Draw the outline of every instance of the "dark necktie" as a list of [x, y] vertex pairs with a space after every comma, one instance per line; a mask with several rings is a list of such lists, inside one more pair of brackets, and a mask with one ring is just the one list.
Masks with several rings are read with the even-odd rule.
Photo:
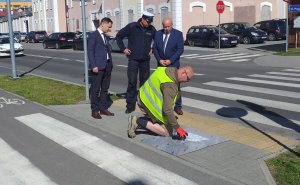
[[107, 42], [106, 37], [104, 33], [102, 33], [103, 37], [104, 44], [107, 45]]
[[165, 33], [165, 36], [163, 40], [163, 48], [165, 54], [165, 50], [168, 38], [169, 34], [170, 33]]
[[104, 41], [104, 43], [106, 47], [109, 59], [113, 59], [112, 58], [111, 54], [110, 49], [108, 46], [106, 37], [104, 33], [102, 33]]

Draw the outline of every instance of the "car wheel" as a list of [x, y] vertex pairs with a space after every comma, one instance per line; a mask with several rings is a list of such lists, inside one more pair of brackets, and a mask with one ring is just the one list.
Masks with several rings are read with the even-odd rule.
[[189, 40], [188, 42], [189, 46], [194, 47], [195, 45], [194, 41]]
[[219, 48], [219, 43], [216, 39], [214, 42], [213, 40], [213, 47], [215, 48]]
[[55, 46], [56, 49], [60, 49], [60, 47], [58, 43], [56, 43]]
[[268, 38], [269, 41], [275, 41], [276, 39], [276, 37], [274, 33], [269, 33]]
[[246, 44], [250, 44], [250, 38], [248, 37], [244, 37], [243, 39], [243, 43]]
[[44, 43], [43, 44], [43, 48], [46, 49], [49, 47]]

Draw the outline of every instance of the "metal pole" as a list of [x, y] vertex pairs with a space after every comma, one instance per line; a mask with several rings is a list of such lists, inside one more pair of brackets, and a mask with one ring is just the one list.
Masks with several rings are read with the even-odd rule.
[[82, 22], [83, 36], [84, 52], [84, 60], [85, 68], [84, 72], [85, 76], [85, 83], [86, 97], [86, 101], [90, 100], [89, 99], [89, 87], [88, 70], [88, 63], [87, 48], [87, 44], [86, 27], [86, 19], [85, 4], [85, 0], [81, 0], [82, 18]]
[[289, 4], [290, 3], [286, 2], [287, 9], [286, 14], [286, 52], [288, 52], [288, 45], [289, 31], [289, 23], [288, 25], [289, 18], [288, 20], [289, 14]]
[[220, 54], [220, 12], [219, 15], [219, 42], [218, 51]]
[[10, 0], [6, 0], [7, 6], [8, 23], [9, 32], [10, 42], [10, 52], [11, 56], [12, 70], [12, 78], [15, 79], [17, 78], [16, 74], [15, 57], [14, 42], [14, 38], [12, 24], [11, 11]]

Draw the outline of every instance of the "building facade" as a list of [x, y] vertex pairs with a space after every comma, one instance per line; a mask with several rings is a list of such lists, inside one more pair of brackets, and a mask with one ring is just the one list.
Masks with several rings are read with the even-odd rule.
[[[164, 17], [172, 17], [176, 29], [181, 30], [185, 34], [189, 28], [194, 25], [218, 25], [219, 15], [216, 10], [216, 4], [218, 0], [86, 0], [85, 6], [86, 10], [86, 14], [85, 18], [87, 25], [87, 31], [91, 31], [95, 30], [95, 25], [99, 24], [99, 20], [104, 17], [110, 17], [114, 22], [111, 34], [114, 37], [118, 31], [127, 24], [133, 21], [137, 21], [141, 16], [143, 11], [147, 10], [155, 15], [153, 25], [158, 29], [162, 28], [161, 22]], [[32, 0], [32, 9], [33, 15], [30, 19], [30, 30], [45, 30], [49, 33], [61, 31], [82, 31], [82, 27], [81, 0]], [[243, 21], [252, 24], [258, 21], [286, 17], [286, 4], [281, 0], [224, 0], [225, 10], [220, 17], [221, 23]], [[0, 32], [6, 32], [2, 29], [1, 25], [6, 23], [0, 23]], [[18, 28], [13, 27], [16, 31]]]

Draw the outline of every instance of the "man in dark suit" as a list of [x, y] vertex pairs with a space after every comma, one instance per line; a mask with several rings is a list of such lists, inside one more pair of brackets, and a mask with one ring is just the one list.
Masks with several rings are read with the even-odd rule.
[[89, 65], [91, 72], [91, 83], [90, 92], [91, 112], [92, 110], [91, 116], [96, 119], [101, 119], [101, 114], [109, 116], [114, 116], [114, 114], [108, 110], [109, 104], [108, 90], [110, 85], [111, 75], [112, 70], [113, 66], [111, 53], [107, 44], [107, 39], [105, 33], [109, 32], [111, 28], [113, 23], [110, 18], [105, 17], [101, 21], [99, 26], [97, 30], [91, 34], [90, 34], [88, 42], [88, 53]]
[[[171, 18], [164, 18], [162, 23], [163, 27], [163, 29], [157, 31], [155, 35], [154, 43], [153, 48], [153, 52], [158, 63], [158, 66], [167, 67], [175, 67], [178, 69], [180, 66], [180, 57], [184, 50], [184, 41], [182, 32], [178, 30], [173, 28], [173, 22]], [[182, 115], [183, 114], [182, 109], [182, 100], [180, 95], [175, 104], [174, 110], [178, 115]]]

